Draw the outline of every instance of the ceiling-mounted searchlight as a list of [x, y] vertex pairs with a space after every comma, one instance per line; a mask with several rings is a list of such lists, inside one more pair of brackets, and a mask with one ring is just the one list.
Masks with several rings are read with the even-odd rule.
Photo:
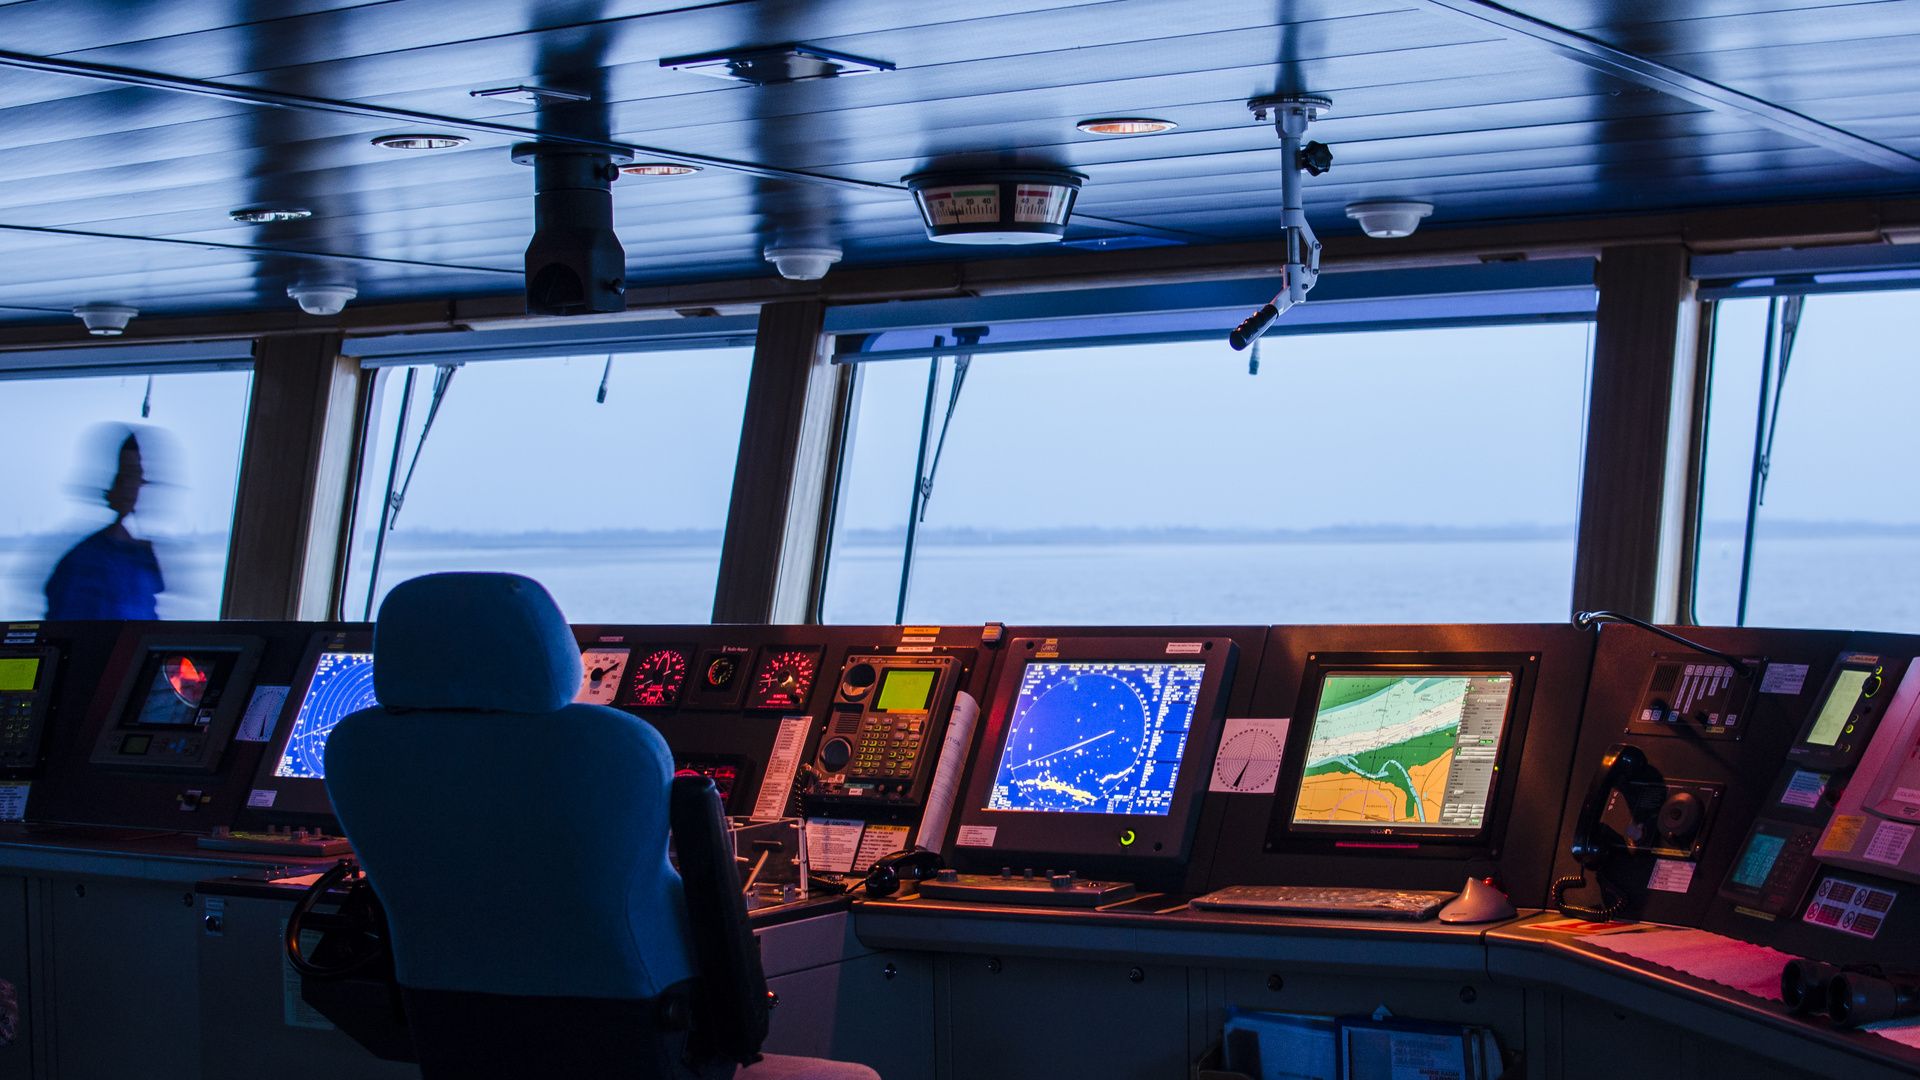
[[535, 231], [525, 254], [526, 309], [529, 315], [574, 315], [625, 311], [625, 252], [613, 230], [611, 188], [621, 166], [633, 162], [633, 155], [593, 150], [570, 144], [534, 142], [514, 145], [510, 155], [515, 162], [532, 166], [535, 174]]
[[917, 173], [903, 178], [915, 197], [930, 240], [943, 243], [977, 245], [1009, 245], [1062, 241], [1070, 215], [1085, 175], [1062, 169], [1028, 169]]
[[1231, 331], [1228, 339], [1235, 350], [1243, 350], [1259, 338], [1278, 316], [1304, 300], [1318, 278], [1321, 246], [1303, 211], [1301, 172], [1319, 175], [1331, 168], [1331, 152], [1323, 143], [1301, 143], [1311, 122], [1332, 106], [1329, 98], [1314, 95], [1280, 94], [1251, 99], [1247, 104], [1258, 120], [1264, 120], [1271, 110], [1282, 143], [1283, 157], [1282, 186], [1282, 222], [1287, 255], [1278, 296]]

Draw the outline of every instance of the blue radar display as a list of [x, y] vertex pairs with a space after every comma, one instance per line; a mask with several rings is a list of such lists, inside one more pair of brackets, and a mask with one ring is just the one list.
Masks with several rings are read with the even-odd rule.
[[374, 694], [372, 653], [322, 652], [302, 702], [293, 728], [274, 774], [279, 777], [325, 779], [324, 752], [329, 734], [335, 725], [348, 714], [379, 705]]
[[1024, 670], [986, 810], [1168, 815], [1206, 668], [1202, 663], [1108, 662], [1030, 662]]

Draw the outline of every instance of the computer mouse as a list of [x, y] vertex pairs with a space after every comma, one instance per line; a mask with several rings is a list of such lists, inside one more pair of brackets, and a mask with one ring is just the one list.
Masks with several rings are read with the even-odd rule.
[[1488, 880], [1470, 877], [1460, 894], [1441, 908], [1437, 917], [1442, 923], [1480, 923], [1515, 917], [1517, 913], [1507, 896]]

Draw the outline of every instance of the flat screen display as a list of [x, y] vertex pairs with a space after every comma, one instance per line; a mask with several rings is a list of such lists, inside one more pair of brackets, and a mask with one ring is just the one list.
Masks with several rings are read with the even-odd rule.
[[325, 779], [324, 754], [327, 739], [336, 723], [351, 713], [376, 706], [373, 679], [373, 655], [366, 652], [328, 652], [320, 653], [284, 751], [274, 771], [276, 777]]
[[0, 658], [0, 692], [9, 692], [32, 691], [35, 686], [40, 660], [36, 658]]
[[123, 726], [155, 726], [188, 727], [209, 719], [213, 708], [218, 704], [219, 680], [230, 666], [234, 654], [175, 651], [153, 652], [146, 661], [135, 708], [123, 721]]
[[930, 668], [890, 669], [885, 673], [874, 707], [879, 711], [924, 712], [938, 676], [938, 669]]
[[1836, 743], [1853, 711], [1865, 683], [1871, 671], [1846, 667], [1837, 674], [1832, 688], [1821, 706], [1816, 719], [1805, 740], [1809, 745], [1832, 746]]
[[1181, 760], [1192, 728], [1206, 665], [1202, 663], [1030, 661], [1022, 673], [986, 810], [1167, 816], [1171, 812]]
[[1472, 834], [1482, 829], [1494, 795], [1500, 749], [1509, 714], [1516, 676], [1508, 672], [1330, 672], [1321, 685], [1302, 777], [1293, 807], [1292, 824], [1306, 829], [1391, 826]]
[[1739, 857], [1731, 877], [1733, 884], [1749, 889], [1758, 889], [1765, 883], [1786, 843], [1788, 837], [1763, 830], [1756, 830], [1750, 837], [1746, 846]]

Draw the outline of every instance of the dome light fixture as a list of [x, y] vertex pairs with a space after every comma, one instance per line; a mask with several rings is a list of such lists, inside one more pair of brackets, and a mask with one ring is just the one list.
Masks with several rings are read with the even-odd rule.
[[1345, 209], [1346, 216], [1357, 221], [1366, 235], [1373, 238], [1389, 239], [1409, 236], [1417, 229], [1421, 220], [1433, 212], [1433, 203], [1415, 200], [1371, 200], [1348, 204]]
[[831, 266], [842, 258], [843, 252], [839, 246], [767, 246], [763, 252], [764, 258], [773, 264], [783, 278], [794, 280], [817, 280], [825, 276]]
[[452, 148], [463, 146], [470, 142], [469, 138], [455, 135], [435, 134], [402, 134], [377, 137], [371, 140], [373, 145], [386, 149], [403, 150], [432, 150]]
[[230, 212], [230, 216], [234, 221], [244, 223], [265, 223], [301, 220], [311, 218], [313, 211], [303, 208], [256, 208], [238, 209]]
[[689, 164], [665, 162], [644, 162], [622, 166], [620, 172], [624, 175], [639, 178], [651, 178], [674, 177], [689, 175], [702, 171], [702, 167]]
[[1175, 122], [1160, 119], [1138, 118], [1102, 118], [1081, 121], [1076, 125], [1077, 129], [1085, 133], [1105, 135], [1137, 135], [1158, 133], [1174, 129], [1178, 126]]
[[81, 319], [90, 334], [98, 336], [120, 336], [133, 316], [139, 314], [136, 307], [105, 302], [91, 302], [71, 308], [72, 314]]
[[357, 288], [353, 285], [341, 283], [297, 283], [288, 287], [287, 294], [309, 315], [328, 316], [339, 315], [347, 302], [357, 297]]
[[929, 239], [941, 243], [973, 245], [1018, 245], [1061, 241], [1085, 175], [1063, 169], [985, 170], [917, 173], [903, 178], [917, 201]]

